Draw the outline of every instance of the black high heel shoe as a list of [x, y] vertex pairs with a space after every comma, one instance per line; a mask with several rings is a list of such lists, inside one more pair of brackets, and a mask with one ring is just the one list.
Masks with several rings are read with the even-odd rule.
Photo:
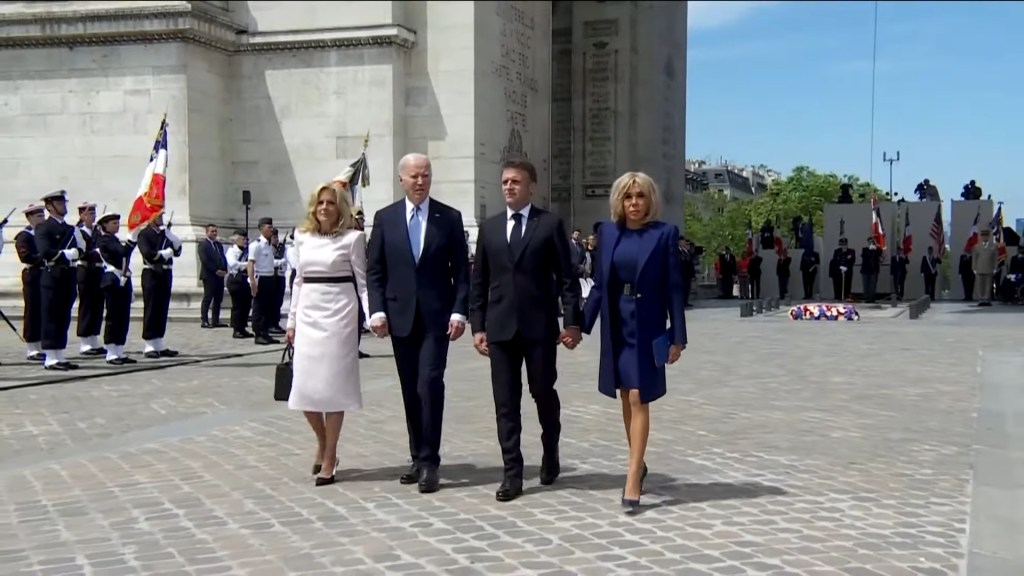
[[336, 480], [337, 461], [330, 476], [325, 477], [319, 475], [323, 470], [322, 465], [314, 465], [314, 470], [316, 470], [315, 482], [315, 486], [319, 487], [334, 484]]
[[[632, 512], [637, 512], [640, 507], [640, 498], [630, 499], [625, 497], [625, 489], [623, 488], [621, 503], [622, 507], [628, 509]], [[640, 492], [642, 495], [644, 481], [648, 473], [648, 469], [646, 463], [645, 463], [640, 482]]]

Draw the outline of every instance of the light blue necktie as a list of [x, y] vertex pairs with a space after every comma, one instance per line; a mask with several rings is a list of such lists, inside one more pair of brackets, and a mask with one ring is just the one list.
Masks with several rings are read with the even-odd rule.
[[408, 223], [408, 231], [411, 250], [414, 260], [418, 263], [420, 256], [421, 223], [419, 216], [421, 208], [416, 205]]

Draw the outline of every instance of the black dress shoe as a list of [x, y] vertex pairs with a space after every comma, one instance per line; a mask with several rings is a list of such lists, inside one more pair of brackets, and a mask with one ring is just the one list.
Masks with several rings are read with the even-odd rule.
[[57, 364], [63, 366], [68, 370], [75, 370], [79, 369], [79, 365], [66, 361], [62, 361], [64, 362], [60, 362]]
[[279, 341], [268, 336], [257, 336], [254, 341], [256, 345], [271, 345], [279, 343]]
[[28, 361], [36, 362], [40, 362], [45, 361], [45, 355], [39, 352], [35, 352], [28, 355], [27, 358]]
[[211, 329], [214, 327], [209, 322], [203, 321], [201, 324], [201, 328], [206, 329]]
[[122, 362], [122, 363], [127, 365], [130, 364], [135, 364], [138, 362], [134, 359], [126, 356], [124, 357], [119, 358]]
[[335, 474], [328, 477], [316, 476], [315, 481], [315, 486], [319, 487], [334, 484], [336, 480]]
[[159, 352], [155, 351], [148, 351], [143, 354], [144, 358], [151, 359], [158, 359], [161, 357]]
[[120, 358], [113, 358], [111, 359], [105, 360], [107, 364], [116, 366], [120, 366], [125, 364], [124, 360]]
[[165, 349], [158, 352], [160, 357], [171, 358], [179, 356], [179, 352], [171, 349]]
[[234, 331], [232, 337], [235, 339], [242, 339], [251, 338], [252, 334], [242, 331]]
[[276, 335], [282, 335], [286, 333], [286, 331], [282, 328], [278, 326], [276, 326], [271, 328], [267, 331], [271, 334]]
[[410, 467], [408, 471], [401, 475], [399, 479], [401, 485], [409, 485], [418, 483], [420, 479], [420, 469], [417, 463], [413, 463]]
[[437, 492], [439, 489], [439, 477], [437, 468], [430, 466], [422, 469], [418, 484], [418, 491], [423, 494], [427, 494]]
[[94, 356], [105, 355], [108, 351], [104, 348], [92, 348], [79, 353], [83, 356]]
[[495, 497], [498, 502], [510, 502], [520, 497], [523, 493], [523, 487], [522, 480], [518, 479], [512, 479], [506, 478], [497, 491]]
[[221, 328], [225, 328], [229, 327], [228, 325], [223, 323], [219, 321], [215, 321], [212, 326], [213, 328], [217, 328], [217, 329]]
[[67, 371], [70, 369], [63, 364], [57, 363], [59, 364], [54, 364], [44, 365], [44, 370], [59, 371]]
[[560, 474], [560, 465], [557, 448], [549, 452], [545, 452], [542, 461], [540, 473], [540, 484], [546, 486], [553, 484]]

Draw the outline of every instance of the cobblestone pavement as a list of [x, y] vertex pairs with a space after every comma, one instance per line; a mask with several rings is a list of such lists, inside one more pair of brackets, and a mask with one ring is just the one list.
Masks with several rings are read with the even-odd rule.
[[[529, 467], [526, 495], [513, 503], [497, 503], [493, 497], [501, 472], [486, 364], [464, 337], [450, 352], [441, 492], [424, 496], [396, 481], [408, 458], [402, 404], [387, 341], [363, 342], [373, 357], [361, 363], [366, 409], [349, 416], [342, 434], [340, 483], [315, 489], [309, 472], [315, 445], [302, 417], [270, 399], [275, 356], [270, 354], [0, 392], [0, 574], [197, 574], [452, 574], [889, 575], [957, 574], [964, 559], [979, 350], [1014, 336], [1016, 323], [934, 310], [921, 320], [890, 319], [847, 323], [799, 323], [773, 318], [739, 319], [735, 310], [697, 310], [689, 315], [690, 348], [670, 371], [669, 396], [653, 405], [648, 483], [641, 514], [627, 516], [619, 507], [626, 451], [618, 403], [595, 392], [596, 338], [558, 357], [563, 407], [562, 476], [553, 487], [538, 486], [539, 432], [528, 394], [524, 408], [524, 450]], [[196, 327], [179, 326], [172, 341], [183, 349], [212, 336]]]

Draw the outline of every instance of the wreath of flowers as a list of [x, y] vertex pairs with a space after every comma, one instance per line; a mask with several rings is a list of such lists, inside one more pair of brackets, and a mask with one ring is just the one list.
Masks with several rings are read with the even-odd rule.
[[860, 317], [859, 313], [855, 307], [849, 304], [828, 304], [815, 303], [811, 304], [803, 304], [792, 307], [789, 311], [789, 317], [793, 320], [814, 320], [837, 321], [859, 321]]

